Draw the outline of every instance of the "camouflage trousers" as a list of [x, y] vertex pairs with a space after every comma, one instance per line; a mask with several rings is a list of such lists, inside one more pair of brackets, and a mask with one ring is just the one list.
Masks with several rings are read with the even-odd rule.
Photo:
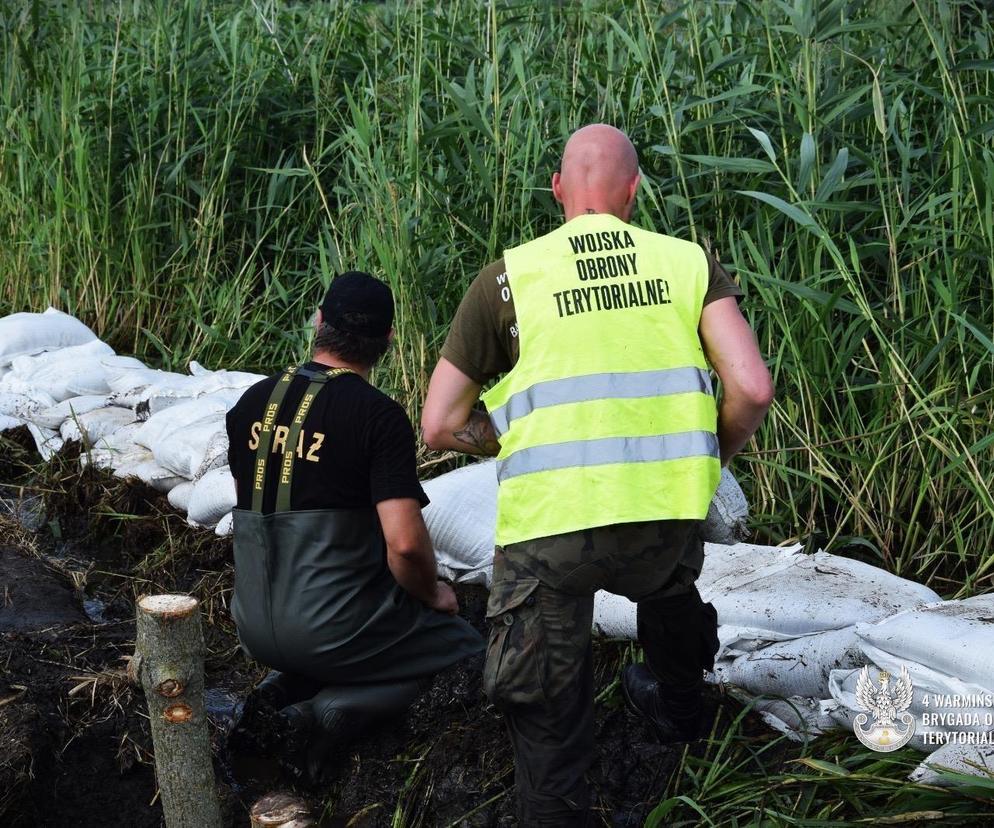
[[487, 615], [491, 625], [483, 682], [489, 699], [504, 713], [514, 751], [520, 825], [547, 827], [587, 825], [590, 803], [585, 775], [594, 757], [594, 718], [591, 637], [594, 592], [601, 588], [637, 601], [638, 634], [648, 665], [662, 684], [684, 692], [701, 684], [704, 670], [711, 669], [718, 646], [715, 608], [703, 603], [694, 584], [703, 563], [703, 545], [698, 535], [698, 521], [660, 521], [602, 527], [500, 547], [495, 552], [493, 581]]

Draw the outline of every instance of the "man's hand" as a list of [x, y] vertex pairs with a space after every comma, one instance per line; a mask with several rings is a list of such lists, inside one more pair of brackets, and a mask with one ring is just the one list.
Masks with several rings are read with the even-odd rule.
[[489, 417], [481, 411], [474, 410], [474, 406], [478, 401], [481, 387], [452, 363], [442, 357], [438, 363], [432, 375], [422, 414], [422, 433], [425, 443], [431, 448], [437, 450], [448, 449], [475, 455], [496, 456], [501, 448]]
[[723, 392], [719, 410], [718, 435], [723, 467], [743, 447], [761, 423], [774, 397], [774, 387], [768, 370], [759, 351], [753, 332], [739, 310], [735, 297], [726, 297], [710, 303], [704, 307], [699, 327], [699, 333], [706, 356], [721, 380]]
[[459, 610], [459, 606], [457, 597], [452, 587], [447, 583], [443, 581], [438, 581], [436, 587], [436, 596], [435, 600], [428, 603], [429, 607], [434, 610], [451, 615], [456, 615]]

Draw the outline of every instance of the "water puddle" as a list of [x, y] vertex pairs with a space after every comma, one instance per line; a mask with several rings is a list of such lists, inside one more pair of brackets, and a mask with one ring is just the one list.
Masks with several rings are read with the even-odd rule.
[[105, 611], [107, 607], [106, 602], [97, 597], [83, 598], [83, 609], [89, 620], [95, 624], [99, 624], [106, 623]]

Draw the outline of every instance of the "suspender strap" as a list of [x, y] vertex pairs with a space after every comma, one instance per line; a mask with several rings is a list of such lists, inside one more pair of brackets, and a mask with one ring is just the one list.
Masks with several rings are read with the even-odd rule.
[[301, 440], [302, 425], [317, 395], [328, 381], [351, 372], [348, 368], [335, 368], [327, 371], [312, 374], [309, 383], [290, 425], [283, 452], [276, 497], [276, 512], [291, 511], [291, 490], [293, 473], [296, 459], [303, 456], [303, 446]]
[[[252, 498], [252, 511], [262, 512], [265, 492], [269, 457], [273, 450], [274, 435], [278, 428], [288, 429], [282, 444], [283, 451], [277, 488], [276, 511], [289, 511], [293, 470], [296, 457], [302, 455], [301, 434], [303, 422], [321, 388], [330, 380], [353, 371], [345, 368], [336, 368], [321, 372], [303, 368], [288, 368], [279, 379], [265, 408], [260, 436], [256, 450]], [[276, 425], [288, 390], [293, 378], [299, 374], [310, 381], [289, 427]]]
[[289, 367], [279, 379], [272, 393], [264, 411], [261, 432], [256, 449], [252, 496], [252, 512], [262, 512], [268, 458], [272, 448], [273, 435], [278, 414], [296, 370]]

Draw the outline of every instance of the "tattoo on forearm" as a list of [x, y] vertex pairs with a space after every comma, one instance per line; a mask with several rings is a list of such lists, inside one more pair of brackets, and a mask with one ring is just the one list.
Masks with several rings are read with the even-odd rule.
[[465, 426], [461, 429], [452, 433], [455, 439], [469, 447], [466, 451], [472, 454], [480, 454], [486, 456], [495, 456], [499, 453], [500, 445], [490, 419], [484, 412], [473, 409]]

